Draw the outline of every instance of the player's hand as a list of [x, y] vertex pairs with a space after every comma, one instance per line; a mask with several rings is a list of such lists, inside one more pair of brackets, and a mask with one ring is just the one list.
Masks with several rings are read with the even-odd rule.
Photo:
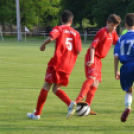
[[40, 47], [40, 51], [44, 51], [45, 49], [45, 45], [41, 45]]
[[120, 73], [121, 72], [117, 71], [115, 73], [115, 79], [119, 80], [120, 78]]
[[84, 64], [90, 67], [94, 62], [95, 61], [87, 61], [89, 62], [86, 63]]

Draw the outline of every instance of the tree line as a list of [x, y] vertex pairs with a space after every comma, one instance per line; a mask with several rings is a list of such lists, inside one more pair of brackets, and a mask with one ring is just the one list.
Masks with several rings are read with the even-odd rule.
[[[127, 13], [134, 12], [134, 0], [19, 0], [20, 4], [20, 9], [21, 25], [23, 26], [27, 26], [31, 31], [33, 26], [49, 26], [51, 27], [60, 24], [60, 20], [61, 14], [63, 11], [67, 9], [71, 11], [74, 15], [74, 24], [79, 24], [80, 29], [84, 28], [83, 27], [83, 20], [86, 19], [90, 25], [94, 25], [95, 24], [99, 27], [105, 26], [107, 18], [110, 14], [114, 13], [120, 16], [123, 20], [126, 14]], [[3, 27], [3, 32], [4, 30], [4, 25], [9, 25], [12, 32], [12, 26], [17, 24], [16, 23], [16, 7], [15, 0], [0, 0], [0, 23]]]

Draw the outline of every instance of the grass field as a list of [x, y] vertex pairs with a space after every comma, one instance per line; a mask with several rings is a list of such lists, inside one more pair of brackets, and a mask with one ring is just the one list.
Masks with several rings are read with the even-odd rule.
[[[95, 116], [79, 117], [75, 115], [69, 120], [66, 119], [67, 111], [67, 106], [62, 102], [50, 91], [46, 102], [44, 106], [42, 114], [41, 119], [37, 121], [28, 119], [26, 116], [26, 112], [32, 112], [35, 108], [38, 96], [41, 88], [44, 82], [44, 76], [48, 61], [52, 57], [54, 49], [54, 44], [48, 45], [45, 52], [39, 51], [39, 46], [42, 44], [43, 40], [39, 39], [33, 40], [26, 42], [18, 42], [14, 39], [8, 39], [3, 42], [0, 41], [0, 134], [134, 134], [134, 117], [133, 113], [134, 105], [132, 105], [132, 112], [129, 117], [127, 122], [123, 123], [120, 122], [120, 116], [124, 108], [124, 95], [125, 93], [121, 90], [119, 82], [114, 79], [113, 60], [113, 47], [110, 51], [107, 57], [102, 60], [103, 64], [102, 73], [102, 82], [97, 90], [96, 95], [92, 104], [91, 109], [99, 114]], [[84, 80], [85, 80], [84, 67], [83, 65], [84, 61], [84, 56], [88, 47], [89, 47], [90, 42], [86, 43], [88, 44], [83, 44], [83, 51], [79, 56], [77, 60], [76, 65], [70, 77], [70, 82], [68, 86], [62, 88], [70, 97], [74, 101], [78, 94]]]

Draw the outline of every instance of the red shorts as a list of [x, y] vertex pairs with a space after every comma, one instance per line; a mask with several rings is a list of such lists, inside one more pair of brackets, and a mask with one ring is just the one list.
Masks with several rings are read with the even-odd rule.
[[[101, 59], [95, 56], [94, 57], [94, 64], [92, 64], [89, 68], [86, 64], [85, 67], [85, 73], [87, 78], [89, 78], [89, 76], [91, 76], [96, 77], [96, 81], [97, 79], [100, 83], [101, 81], [101, 76], [102, 78], [101, 71], [102, 66]], [[90, 59], [90, 55], [88, 52], [85, 57], [85, 63], [89, 61]]]
[[48, 67], [46, 71], [45, 81], [49, 83], [53, 83], [60, 84], [64, 86], [67, 86], [69, 82], [69, 74], [67, 74], [63, 72], [59, 71], [57, 72], [53, 67], [49, 66]]

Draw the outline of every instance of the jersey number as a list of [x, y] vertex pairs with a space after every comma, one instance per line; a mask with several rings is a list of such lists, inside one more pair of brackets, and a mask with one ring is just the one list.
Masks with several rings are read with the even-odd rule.
[[[127, 43], [129, 45], [128, 48], [126, 55], [130, 55], [131, 50], [133, 45], [134, 45], [134, 40], [127, 40], [126, 44]], [[125, 55], [125, 49], [124, 44], [125, 46], [125, 40], [122, 40], [121, 43], [121, 48], [120, 46], [121, 54], [121, 55]]]
[[73, 42], [73, 38], [66, 38], [66, 45], [68, 50], [71, 51], [73, 47], [72, 40]]

